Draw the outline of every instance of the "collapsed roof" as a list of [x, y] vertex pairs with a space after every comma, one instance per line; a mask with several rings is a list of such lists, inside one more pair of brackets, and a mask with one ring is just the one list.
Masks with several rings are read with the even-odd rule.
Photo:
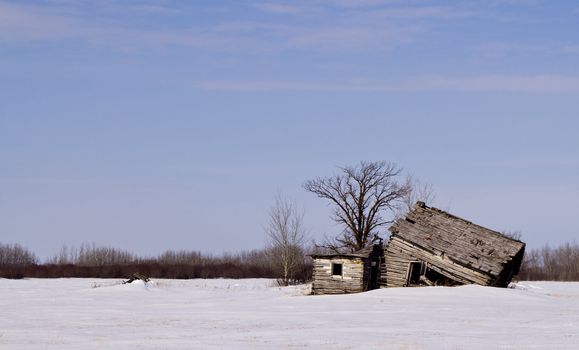
[[[399, 258], [420, 258], [432, 265], [437, 272], [461, 283], [475, 283], [488, 285], [505, 286], [509, 283], [513, 275], [518, 273], [524, 252], [525, 244], [518, 240], [512, 239], [500, 233], [481, 226], [436, 208], [426, 206], [424, 202], [418, 202], [413, 210], [404, 217], [396, 221], [390, 228], [392, 235], [386, 250], [386, 280], [388, 280], [388, 264], [402, 263]], [[400, 254], [398, 258], [394, 258], [394, 254]], [[464, 268], [473, 272], [464, 272]], [[394, 280], [401, 277], [392, 276]], [[406, 242], [407, 248], [402, 248]], [[458, 266], [463, 268], [460, 272]], [[388, 258], [389, 252], [392, 259]], [[393, 284], [386, 282], [388, 286]], [[453, 269], [447, 268], [452, 265]]]

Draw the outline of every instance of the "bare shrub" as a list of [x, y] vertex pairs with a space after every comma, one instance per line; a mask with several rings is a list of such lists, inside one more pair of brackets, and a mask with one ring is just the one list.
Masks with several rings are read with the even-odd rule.
[[18, 244], [4, 244], [0, 243], [0, 267], [13, 266], [23, 266], [32, 265], [37, 263], [37, 259], [36, 255], [27, 249]]
[[161, 254], [156, 258], [157, 262], [161, 264], [172, 265], [185, 264], [189, 265], [193, 264], [201, 264], [204, 259], [200, 252], [192, 251], [186, 251], [182, 250], [180, 251], [167, 251]]

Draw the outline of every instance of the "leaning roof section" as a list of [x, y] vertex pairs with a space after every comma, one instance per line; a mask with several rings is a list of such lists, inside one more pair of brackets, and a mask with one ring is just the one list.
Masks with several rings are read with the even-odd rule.
[[524, 248], [525, 244], [519, 241], [506, 237], [500, 233], [481, 226], [436, 208], [426, 206], [423, 202], [418, 202], [413, 210], [404, 217], [396, 221], [389, 229], [393, 234], [430, 252], [443, 258], [448, 258], [463, 265], [468, 266], [483, 272], [495, 275], [502, 271], [502, 266], [510, 261]]

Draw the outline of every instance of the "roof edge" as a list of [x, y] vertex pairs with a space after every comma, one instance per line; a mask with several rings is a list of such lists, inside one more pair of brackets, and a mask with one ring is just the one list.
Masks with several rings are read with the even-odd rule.
[[[500, 236], [506, 239], [526, 245], [523, 241], [509, 237], [500, 232], [497, 231], [484, 226], [479, 225], [473, 222], [453, 214], [435, 207], [429, 207], [426, 203], [421, 201], [417, 201], [414, 206], [414, 209], [406, 214], [402, 217], [395, 221], [401, 220], [405, 220], [410, 213], [416, 210], [423, 209], [427, 210], [431, 210], [435, 212], [440, 214], [445, 215], [453, 219], [462, 221], [462, 222], [482, 228]], [[393, 234], [398, 232], [395, 227], [396, 226], [396, 222], [387, 229]]]

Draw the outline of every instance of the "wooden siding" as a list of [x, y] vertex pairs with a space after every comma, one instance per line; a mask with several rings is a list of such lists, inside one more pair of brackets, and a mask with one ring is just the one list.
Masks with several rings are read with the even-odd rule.
[[510, 281], [514, 273], [517, 273], [524, 253], [525, 244], [519, 241], [510, 239], [495, 231], [490, 230], [435, 208], [428, 207], [419, 201], [414, 209], [404, 218], [397, 220], [390, 229], [392, 233], [390, 240], [384, 251], [384, 262], [381, 267], [381, 277], [380, 284], [384, 287], [398, 287], [406, 285], [408, 268], [411, 261], [422, 261], [427, 263], [430, 269], [452, 280], [462, 284], [473, 283], [483, 285], [506, 286]]
[[[360, 292], [364, 291], [365, 269], [364, 259], [360, 258], [351, 258], [338, 257], [334, 258], [314, 258], [313, 265], [313, 275], [312, 294], [329, 294], [352, 293]], [[332, 263], [342, 263], [342, 276], [332, 276]]]
[[496, 278], [502, 273], [504, 268], [526, 246], [522, 242], [508, 238], [497, 232], [488, 229], [435, 208], [431, 208], [419, 202], [406, 218], [397, 220], [389, 230], [395, 235], [438, 256], [444, 255], [453, 261], [457, 262], [483, 274], [488, 274]]
[[422, 261], [428, 263], [429, 268], [459, 283], [466, 284], [477, 283], [475, 284], [487, 285], [491, 282], [492, 277], [465, 267], [443, 255], [435, 255], [422, 247], [416, 246], [394, 235], [392, 235], [388, 244], [385, 250], [384, 262], [381, 267], [381, 276], [380, 285], [383, 287], [402, 287], [406, 285], [408, 268], [410, 262], [417, 261]]

